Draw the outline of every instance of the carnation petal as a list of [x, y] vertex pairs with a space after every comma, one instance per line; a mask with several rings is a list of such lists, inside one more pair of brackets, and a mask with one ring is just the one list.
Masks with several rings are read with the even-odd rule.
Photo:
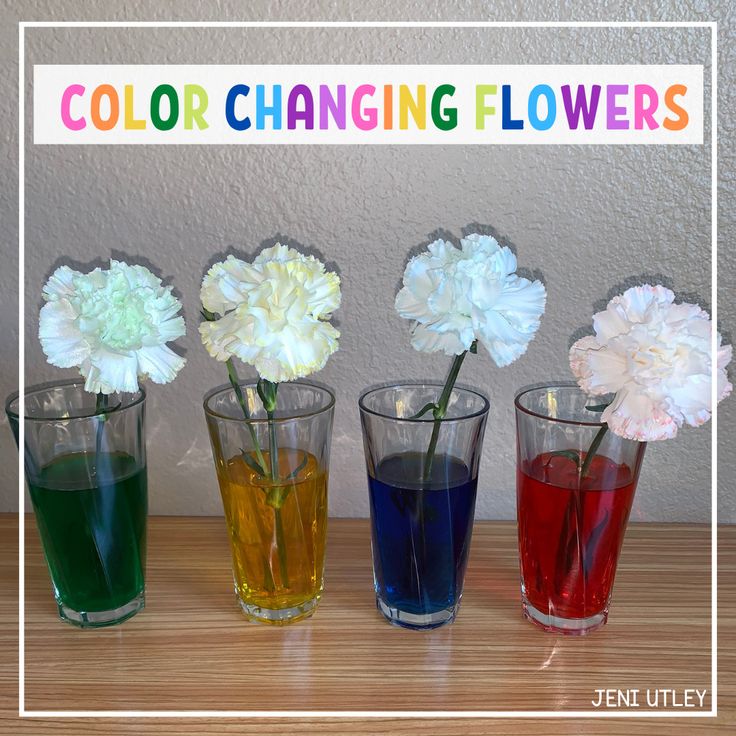
[[[461, 252], [451, 243], [442, 239], [438, 239], [428, 245], [428, 251], [431, 256], [441, 262], [454, 260]], [[418, 258], [427, 258], [426, 254], [421, 254]]]
[[588, 383], [591, 373], [589, 365], [589, 356], [592, 351], [596, 351], [600, 349], [600, 345], [594, 336], [586, 336], [576, 341], [571, 347], [569, 353], [569, 362], [573, 374], [583, 391], [591, 393], [590, 387]]
[[[502, 250], [497, 240], [491, 236], [474, 233], [461, 238], [460, 242], [463, 253], [471, 256], [477, 253], [482, 252], [485, 257], [494, 255]], [[516, 271], [515, 266], [511, 271]]]
[[503, 315], [495, 312], [490, 312], [485, 315], [484, 323], [476, 325], [476, 333], [479, 340], [490, 354], [497, 366], [502, 367], [509, 365], [526, 352], [529, 343], [533, 334], [525, 334], [513, 327]]
[[333, 312], [339, 308], [341, 303], [340, 278], [336, 273], [330, 272], [321, 272], [313, 276], [306, 284], [309, 292], [307, 297], [310, 313], [316, 318], [328, 317]]
[[43, 295], [47, 301], [39, 314], [39, 339], [50, 364], [62, 367], [77, 367], [85, 380], [85, 390], [97, 393], [134, 392], [138, 390], [138, 350], [156, 351], [168, 340], [181, 336], [185, 330], [183, 318], [177, 315], [182, 304], [174, 297], [170, 286], [164, 287], [160, 279], [144, 266], [130, 264], [112, 259], [108, 269], [96, 268], [85, 274], [63, 267], [56, 270], [44, 287]]
[[678, 304], [671, 304], [666, 311], [664, 316], [667, 322], [679, 326], [685, 324], [689, 330], [695, 330], [704, 335], [710, 332], [710, 319], [708, 313], [697, 304], [683, 303]]
[[403, 281], [404, 286], [401, 291], [405, 292], [405, 298], [411, 295], [418, 305], [424, 305], [413, 308], [405, 307], [407, 315], [401, 315], [409, 319], [414, 319], [408, 312], [414, 309], [420, 312], [426, 310], [426, 302], [435, 287], [435, 280], [432, 276], [430, 258], [426, 253], [413, 257], [407, 264], [404, 272]]
[[395, 309], [402, 318], [411, 319], [423, 322], [431, 321], [433, 315], [428, 306], [427, 300], [419, 298], [412, 290], [405, 286], [398, 293], [395, 299]]
[[157, 345], [149, 347], [143, 347], [136, 352], [138, 363], [138, 375], [146, 376], [155, 383], [164, 384], [173, 380], [186, 362], [184, 358], [178, 355], [166, 345]]
[[442, 315], [460, 312], [462, 315], [463, 309], [458, 309], [458, 296], [451, 280], [446, 278], [441, 278], [437, 284], [435, 290], [427, 297], [427, 305], [430, 311], [434, 315]]
[[[709, 420], [712, 409], [712, 368], [711, 337], [713, 327], [706, 312], [694, 304], [674, 304], [674, 293], [662, 286], [646, 285], [630, 289], [610, 301], [605, 311], [594, 316], [596, 338], [584, 338], [573, 345], [570, 352], [571, 368], [582, 389], [591, 393], [616, 393], [615, 399], [601, 416], [615, 434], [640, 441], [659, 440], [674, 437], [682, 423], [698, 426]], [[725, 369], [731, 358], [731, 346], [723, 346], [716, 355], [719, 400], [731, 392]]]
[[480, 340], [498, 367], [506, 367], [512, 363], [525, 353], [528, 347], [528, 343], [518, 343], [516, 344], [508, 343], [498, 340], [489, 341], [484, 339]]
[[503, 246], [493, 260], [497, 272], [505, 276], [514, 274], [517, 269], [517, 260], [516, 256], [510, 248]]
[[720, 401], [732, 393], [732, 384], [728, 381], [728, 377], [726, 369], [732, 358], [732, 345], [720, 346], [717, 355], [717, 359], [718, 373], [717, 371], [718, 384], [717, 393]]
[[79, 330], [76, 321], [76, 312], [67, 300], [49, 301], [42, 307], [39, 317], [39, 337], [42, 348], [50, 364], [62, 368], [76, 367], [90, 354], [89, 345], [83, 335]]
[[[261, 377], [276, 383], [293, 380], [321, 369], [338, 345], [339, 332], [325, 320], [341, 305], [340, 278], [336, 273], [328, 272], [318, 259], [278, 243], [271, 247], [263, 249], [250, 264], [232, 261], [214, 265], [203, 282], [201, 297], [206, 308], [221, 315], [219, 319], [202, 323], [199, 328], [202, 341], [210, 355], [223, 362], [234, 356], [255, 367]], [[236, 284], [222, 277], [227, 268], [240, 280]], [[220, 308], [215, 310], [207, 306], [205, 298]]]
[[202, 341], [209, 354], [214, 358], [224, 362], [234, 355], [235, 346], [239, 339], [238, 333], [244, 326], [236, 313], [232, 312], [215, 321], [207, 321], [200, 323], [199, 330]]
[[411, 340], [412, 346], [418, 351], [427, 353], [442, 352], [449, 356], [459, 355], [469, 349], [471, 345], [462, 341], [459, 335], [455, 332], [437, 332], [421, 324], [417, 324], [412, 331]]
[[538, 327], [545, 306], [546, 292], [541, 282], [531, 282], [516, 275], [516, 258], [509, 248], [500, 246], [494, 238], [487, 235], [471, 234], [461, 239], [461, 248], [441, 239], [429, 245], [428, 250], [412, 259], [405, 269], [403, 286], [396, 298], [395, 305], [400, 316], [417, 322], [412, 329], [412, 344], [415, 349], [427, 352], [442, 351], [449, 355], [456, 355], [469, 349], [476, 339], [483, 343], [499, 365], [507, 365], [525, 352]]
[[608, 308], [600, 312], [596, 313], [593, 317], [593, 328], [600, 341], [604, 342], [627, 332], [631, 326], [626, 317], [625, 310], [617, 305], [613, 306], [609, 304]]
[[103, 348], [92, 351], [89, 358], [90, 366], [89, 372], [86, 378], [85, 390], [97, 393], [134, 393], [139, 390], [137, 373], [138, 361], [135, 353], [126, 354], [116, 353]]
[[51, 301], [67, 297], [74, 293], [73, 281], [75, 277], [81, 274], [67, 266], [61, 266], [55, 270], [46, 283], [43, 288], [42, 293], [44, 300]]
[[184, 318], [180, 315], [166, 320], [158, 324], [157, 336], [154, 337], [155, 343], [166, 342], [172, 341], [185, 335], [186, 329]]
[[635, 393], [624, 389], [618, 393], [614, 401], [606, 408], [601, 416], [601, 420], [607, 423], [612, 432], [627, 439], [639, 441], [657, 441], [675, 437], [678, 430], [678, 424], [675, 419], [662, 410], [653, 400], [644, 393]]
[[200, 299], [205, 309], [214, 313], [223, 314], [234, 308], [246, 298], [249, 290], [259, 282], [258, 274], [246, 262], [229, 255], [225, 261], [213, 265], [203, 279], [200, 295]]
[[107, 276], [109, 278], [122, 277], [126, 281], [129, 288], [134, 289], [141, 287], [159, 290], [161, 287], [161, 280], [156, 276], [147, 268], [138, 264], [130, 265], [124, 262], [111, 259], [110, 266]]
[[526, 325], [536, 330], [546, 306], [546, 290], [543, 284], [537, 280], [533, 282], [523, 277], [511, 276], [505, 283], [502, 291], [494, 307], [495, 311], [503, 313], [506, 318], [515, 322], [520, 325]]
[[599, 349], [590, 351], [587, 356], [588, 369], [589, 375], [586, 385], [592, 394], [599, 395], [616, 392], [628, 381], [627, 368], [627, 361], [625, 355], [609, 347], [599, 347]]
[[688, 377], [684, 384], [668, 389], [667, 402], [669, 413], [677, 418], [680, 423], [684, 422], [691, 426], [698, 427], [710, 419], [712, 406], [711, 395], [711, 381], [707, 375], [694, 375]]
[[486, 278], [471, 278], [467, 290], [468, 299], [477, 310], [483, 310], [495, 308], [498, 310], [506, 288], [503, 280], [496, 278], [492, 273]]
[[271, 262], [279, 262], [283, 263], [296, 260], [304, 259], [304, 256], [298, 251], [280, 243], [277, 243], [272, 246], [262, 249], [253, 261], [253, 265]]
[[331, 355], [338, 349], [339, 332], [327, 322], [316, 322], [309, 327], [296, 328], [289, 327], [281, 337], [277, 361], [273, 361], [270, 355], [262, 360], [257, 357], [255, 365], [260, 375], [274, 382], [290, 381], [309, 375], [322, 369]]
[[645, 285], [632, 287], [626, 290], [622, 295], [614, 297], [609, 304], [609, 308], [613, 304], [620, 304], [624, 310], [628, 320], [632, 322], [641, 322], [645, 320], [649, 309], [653, 306], [665, 306], [671, 304], [674, 300], [675, 296], [672, 291], [661, 285], [653, 286], [646, 284]]

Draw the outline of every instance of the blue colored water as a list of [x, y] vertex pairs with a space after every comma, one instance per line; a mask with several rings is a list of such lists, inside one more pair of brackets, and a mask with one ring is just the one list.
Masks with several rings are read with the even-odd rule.
[[470, 543], [478, 479], [470, 479], [467, 467], [460, 460], [442, 455], [434, 457], [432, 478], [426, 483], [421, 480], [423, 457], [420, 453], [406, 453], [387, 457], [376, 469], [374, 478], [369, 476], [369, 485], [372, 525], [372, 542], [376, 595], [388, 606], [413, 615], [423, 616], [454, 608], [461, 597]]

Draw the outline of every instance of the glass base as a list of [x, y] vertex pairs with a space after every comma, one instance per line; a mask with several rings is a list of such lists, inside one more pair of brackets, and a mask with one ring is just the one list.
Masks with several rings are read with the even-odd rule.
[[584, 618], [565, 618], [542, 612], [536, 608], [523, 597], [522, 604], [522, 609], [524, 617], [537, 626], [548, 632], [558, 633], [566, 635], [584, 635], [592, 632], [603, 626], [608, 620], [608, 609], [594, 615]]
[[320, 600], [320, 596], [315, 597], [297, 606], [279, 609], [269, 609], [257, 605], [244, 602], [240, 597], [236, 595], [239, 604], [243, 612], [250, 622], [274, 625], [287, 625], [307, 618], [313, 615], [317, 607]]
[[138, 596], [122, 606], [104, 611], [77, 611], [57, 601], [60, 618], [80, 628], [98, 628], [120, 624], [141, 611], [145, 608], [145, 594], [143, 590]]
[[390, 605], [377, 596], [376, 601], [377, 608], [390, 623], [397, 626], [405, 628], [418, 630], [433, 629], [451, 623], [455, 619], [460, 602], [454, 606], [431, 613], [425, 614], [416, 614], [404, 611]]

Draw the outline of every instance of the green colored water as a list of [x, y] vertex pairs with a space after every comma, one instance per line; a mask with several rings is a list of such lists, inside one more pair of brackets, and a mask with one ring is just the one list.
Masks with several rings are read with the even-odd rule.
[[141, 468], [130, 455], [120, 453], [101, 453], [96, 464], [95, 453], [74, 453], [59, 457], [42, 469], [29, 487], [40, 535], [58, 602], [78, 612], [107, 611], [127, 603], [143, 592], [146, 551], [147, 486], [145, 466]]

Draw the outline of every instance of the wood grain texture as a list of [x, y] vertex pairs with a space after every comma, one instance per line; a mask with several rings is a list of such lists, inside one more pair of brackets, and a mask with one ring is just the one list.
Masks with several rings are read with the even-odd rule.
[[[499, 522], [476, 523], [463, 605], [455, 625], [430, 632], [412, 632], [388, 626], [373, 604], [368, 523], [359, 519], [330, 521], [325, 597], [313, 619], [284, 629], [248, 624], [234, 602], [223, 518], [151, 518], [146, 611], [119, 627], [83, 632], [58, 621], [33, 519], [27, 521], [26, 582], [26, 708], [31, 709], [300, 709], [373, 709], [419, 710], [484, 709], [588, 710], [596, 688], [708, 688], [707, 707], [710, 703], [710, 544], [706, 526], [632, 524], [625, 540], [609, 625], [587, 637], [571, 639], [543, 633], [520, 618], [515, 524]], [[314, 720], [299, 722], [298, 732], [374, 734], [461, 734], [504, 733], [587, 734], [708, 733], [734, 724], [736, 528], [720, 529], [720, 656], [719, 719], [666, 721], [626, 720], [546, 720], [542, 728], [527, 720]], [[0, 515], [1, 657], [0, 734], [166, 734], [296, 733], [294, 721], [180, 720], [16, 720], [17, 686], [16, 521]]]

